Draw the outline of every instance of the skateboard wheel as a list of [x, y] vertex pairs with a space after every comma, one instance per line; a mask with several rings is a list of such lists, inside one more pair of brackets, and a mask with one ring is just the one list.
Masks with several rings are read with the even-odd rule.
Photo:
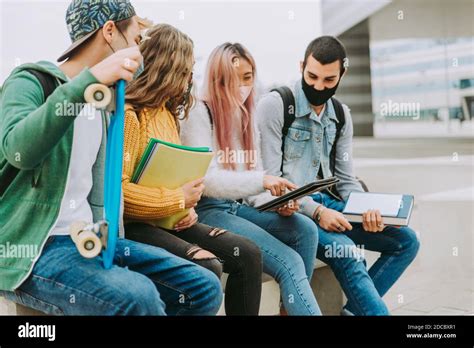
[[99, 255], [102, 249], [102, 244], [99, 238], [96, 234], [91, 231], [86, 230], [79, 233], [76, 238], [76, 246], [79, 252], [83, 257], [88, 258], [93, 258]]
[[102, 84], [90, 84], [86, 89], [84, 93], [84, 98], [87, 103], [93, 104], [96, 109], [103, 109], [107, 107], [110, 103], [112, 99], [112, 93], [110, 89], [106, 86]]
[[74, 243], [76, 243], [78, 234], [82, 232], [87, 225], [87, 223], [82, 221], [75, 221], [77, 222], [73, 222], [70, 227], [70, 236]]

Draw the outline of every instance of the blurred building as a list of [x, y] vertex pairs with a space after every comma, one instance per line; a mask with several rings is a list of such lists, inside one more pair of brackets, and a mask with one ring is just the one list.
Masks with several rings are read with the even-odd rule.
[[474, 26], [472, 18], [474, 11], [474, 0], [454, 0], [450, 1], [438, 0], [322, 0], [323, 33], [338, 36], [347, 48], [349, 59], [349, 70], [338, 92], [338, 97], [350, 106], [353, 115], [355, 135], [373, 135], [374, 122], [412, 121], [421, 122], [425, 120], [446, 121], [457, 119], [464, 121], [473, 119], [474, 103]]

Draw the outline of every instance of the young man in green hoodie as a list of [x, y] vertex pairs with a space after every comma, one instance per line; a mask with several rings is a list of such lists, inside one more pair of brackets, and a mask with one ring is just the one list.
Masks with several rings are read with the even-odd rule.
[[[2, 89], [0, 103], [0, 296], [50, 314], [99, 315], [140, 315], [215, 314], [220, 306], [222, 294], [219, 280], [213, 273], [189, 261], [177, 257], [159, 248], [122, 239], [118, 241], [113, 267], [108, 270], [103, 269], [101, 257], [86, 259], [80, 255], [69, 235], [69, 226], [76, 221], [94, 222], [103, 219], [103, 193], [106, 133], [110, 115], [91, 108], [84, 100], [84, 91], [92, 83], [101, 83], [110, 86], [120, 79], [131, 81], [142, 63], [142, 57], [137, 46], [140, 40], [140, 20], [128, 0], [73, 0], [65, 14], [69, 32], [73, 43], [57, 61], [67, 60], [58, 67], [49, 61], [23, 65], [16, 68], [7, 79]], [[58, 86], [50, 93], [44, 89], [44, 76]]]

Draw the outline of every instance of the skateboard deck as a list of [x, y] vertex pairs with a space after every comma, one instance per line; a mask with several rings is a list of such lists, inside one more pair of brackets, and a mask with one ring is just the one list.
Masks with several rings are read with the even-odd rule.
[[111, 118], [108, 130], [106, 150], [105, 176], [104, 191], [104, 205], [105, 219], [108, 224], [107, 245], [102, 252], [104, 267], [109, 270], [112, 266], [119, 233], [120, 207], [122, 189], [122, 185], [121, 181], [122, 177], [123, 153], [124, 135], [125, 99], [125, 88], [126, 84], [124, 80], [119, 80], [116, 85], [115, 98], [115, 110]]
[[112, 266], [119, 234], [120, 206], [122, 189], [121, 180], [122, 176], [125, 108], [125, 88], [126, 84], [124, 80], [119, 80], [115, 87], [115, 99], [107, 86], [100, 84], [90, 85], [84, 92], [85, 101], [92, 104], [99, 109], [107, 108], [109, 110], [113, 110], [107, 133], [104, 185], [104, 220], [94, 223], [88, 223], [81, 221], [74, 222], [70, 227], [70, 234], [81, 255], [87, 258], [97, 257], [101, 251], [104, 268], [109, 270]]

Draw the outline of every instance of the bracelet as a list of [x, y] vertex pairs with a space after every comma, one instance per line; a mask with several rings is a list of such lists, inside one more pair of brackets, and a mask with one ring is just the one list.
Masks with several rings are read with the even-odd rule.
[[325, 207], [321, 205], [321, 206], [317, 208], [316, 213], [316, 215], [315, 220], [319, 223], [321, 216], [322, 211], [326, 208]]

